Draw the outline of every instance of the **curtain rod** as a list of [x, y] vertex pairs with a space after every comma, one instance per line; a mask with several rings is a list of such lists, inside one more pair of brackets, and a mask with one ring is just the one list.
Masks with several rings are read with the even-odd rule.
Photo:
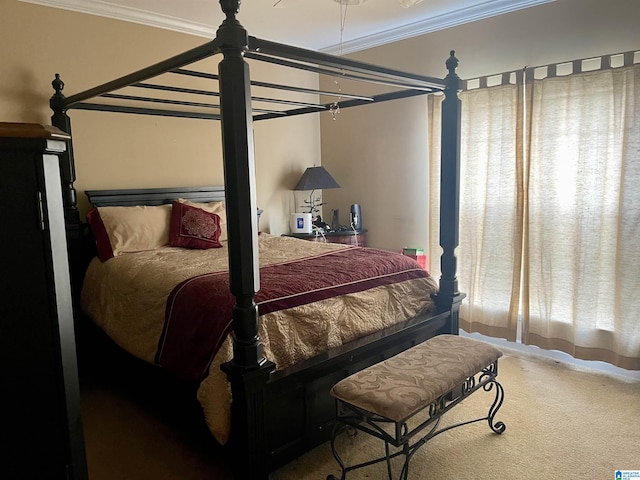
[[[463, 81], [463, 90], [470, 90], [508, 84], [518, 84], [522, 83], [525, 72], [527, 81], [531, 81], [535, 78], [536, 72], [543, 72], [544, 74], [542, 78], [546, 78], [616, 68], [628, 67], [636, 64], [640, 64], [640, 50], [632, 50], [626, 52], [596, 56], [575, 60], [560, 62], [551, 64], [532, 67], [526, 66], [519, 70], [500, 73], [469, 79]], [[585, 68], [597, 63], [599, 61], [599, 66], [595, 68]], [[621, 60], [621, 62], [615, 62], [611, 60]], [[566, 70], [568, 73], [558, 73]]]

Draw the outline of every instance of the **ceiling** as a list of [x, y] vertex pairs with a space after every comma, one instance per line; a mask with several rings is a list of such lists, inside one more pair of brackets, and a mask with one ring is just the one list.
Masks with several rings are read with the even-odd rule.
[[[398, 0], [368, 0], [358, 5], [342, 5], [334, 0], [246, 0], [241, 4], [238, 19], [252, 36], [335, 54], [347, 53], [525, 8], [555, 0], [426, 0], [408, 8], [403, 8]], [[113, 18], [212, 38], [224, 17], [217, 0], [20, 0], [27, 2]]]

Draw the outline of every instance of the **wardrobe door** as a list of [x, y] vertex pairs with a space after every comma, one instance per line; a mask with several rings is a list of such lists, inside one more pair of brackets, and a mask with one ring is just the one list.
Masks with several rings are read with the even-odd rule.
[[3, 227], [0, 254], [2, 269], [0, 284], [0, 395], [2, 418], [0, 425], [0, 477], [10, 479], [63, 479], [82, 480], [87, 478], [79, 395], [70, 282], [58, 155], [66, 149], [64, 141], [45, 138], [9, 139], [0, 137], [0, 188], [2, 203], [0, 217]]

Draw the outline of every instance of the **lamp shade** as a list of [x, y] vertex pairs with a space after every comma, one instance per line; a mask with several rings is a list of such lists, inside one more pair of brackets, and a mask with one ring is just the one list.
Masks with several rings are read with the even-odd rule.
[[313, 167], [308, 167], [294, 188], [294, 190], [309, 190], [337, 188], [340, 188], [340, 186], [327, 171], [323, 166], [315, 166]]

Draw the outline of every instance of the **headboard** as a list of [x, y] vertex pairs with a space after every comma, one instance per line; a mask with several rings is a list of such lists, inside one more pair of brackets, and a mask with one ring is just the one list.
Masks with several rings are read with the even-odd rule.
[[[225, 200], [225, 193], [224, 186], [206, 186], [204, 187], [181, 187], [128, 189], [88, 190], [85, 192], [92, 207], [123, 206], [150, 205], [148, 206], [167, 204], [178, 199], [187, 199], [195, 202], [202, 203]], [[70, 250], [70, 259], [75, 299], [79, 299], [83, 279], [90, 261], [97, 253], [94, 237], [85, 223], [83, 229], [83, 235], [76, 240]]]
[[224, 201], [225, 197], [224, 186], [206, 186], [204, 187], [181, 187], [134, 189], [90, 190], [85, 191], [90, 203], [93, 207], [110, 206], [160, 205], [169, 203], [180, 198], [190, 200], [194, 202], [201, 202]]

